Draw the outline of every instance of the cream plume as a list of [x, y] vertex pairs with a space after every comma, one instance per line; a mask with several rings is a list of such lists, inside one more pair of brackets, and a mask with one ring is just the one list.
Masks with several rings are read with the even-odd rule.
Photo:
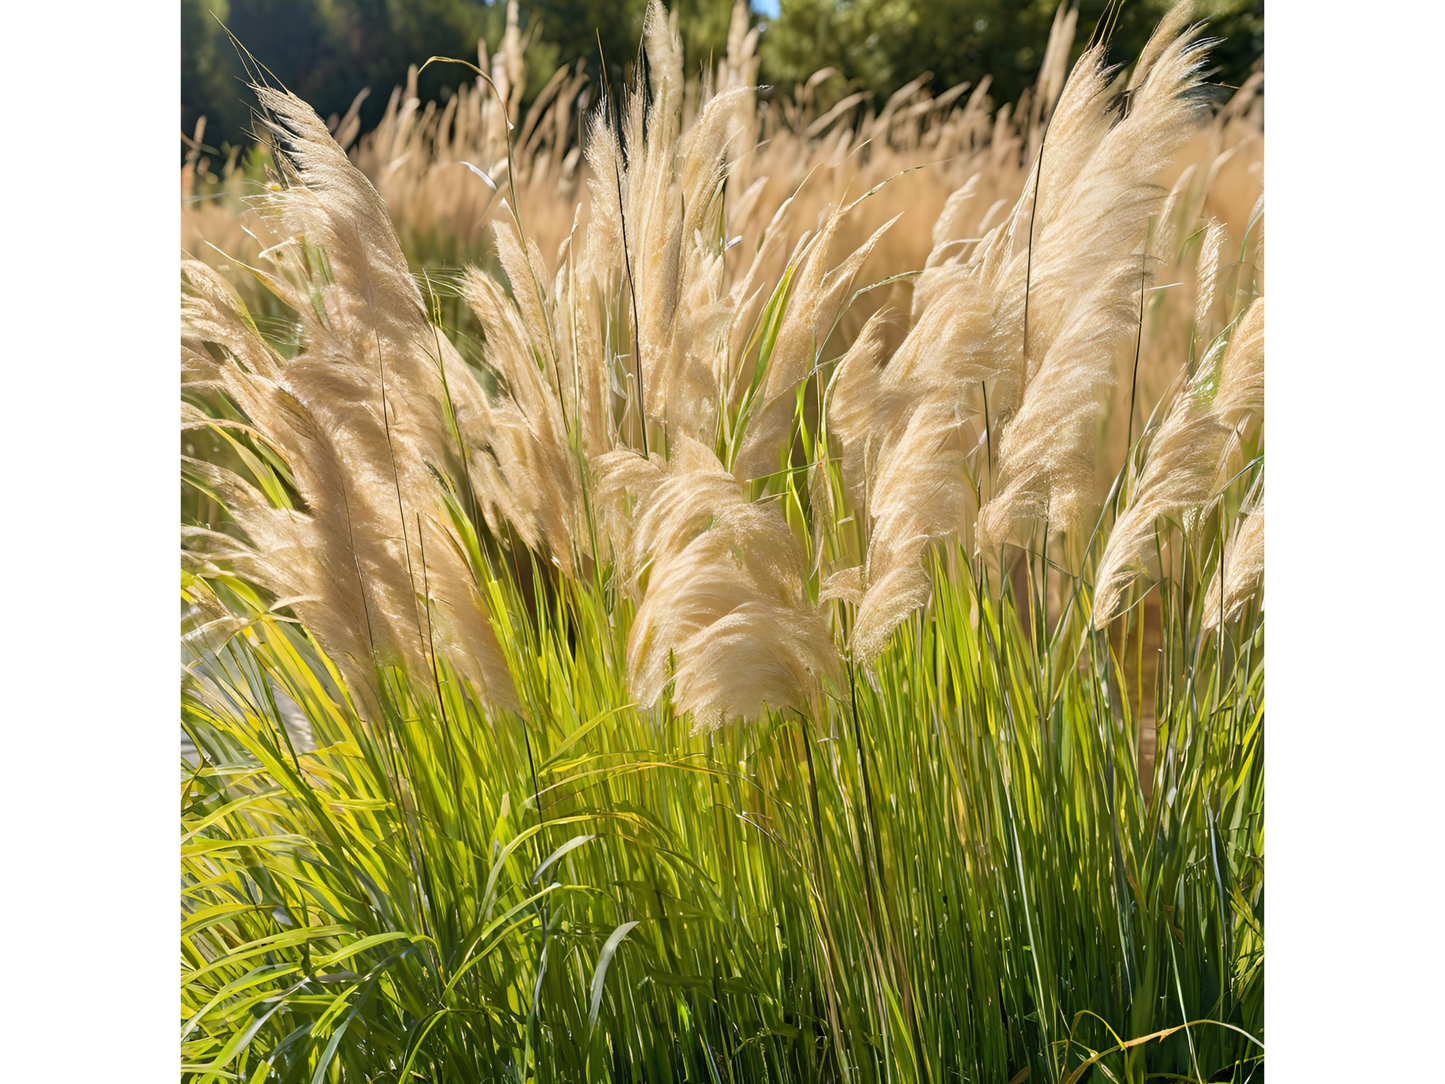
[[[275, 273], [260, 272], [267, 286], [299, 313], [302, 351], [285, 359], [262, 339], [240, 301], [202, 264], [183, 265], [183, 366], [188, 386], [222, 391], [239, 407], [262, 442], [285, 464], [302, 507], [279, 506], [253, 483], [223, 468], [192, 461], [191, 470], [224, 504], [248, 539], [230, 559], [236, 570], [278, 598], [288, 598], [305, 625], [334, 660], [361, 704], [374, 704], [375, 665], [396, 662], [419, 674], [429, 673], [431, 644], [494, 705], [515, 706], [515, 693], [477, 586], [452, 534], [450, 514], [436, 476], [450, 477], [460, 489], [469, 484], [451, 419], [475, 428], [483, 404], [465, 394], [464, 363], [432, 326], [380, 200], [310, 108], [289, 94], [262, 88], [257, 91], [279, 143], [283, 184], [263, 207], [283, 241], [266, 253]], [[442, 375], [449, 368], [455, 387], [449, 395]]]
[[1222, 479], [1220, 473], [1238, 424], [1263, 406], [1264, 348], [1264, 301], [1261, 297], [1242, 315], [1220, 360], [1208, 357], [1178, 396], [1148, 446], [1146, 462], [1130, 496], [1129, 503], [1116, 521], [1095, 573], [1095, 627], [1101, 627], [1116, 615], [1127, 589], [1144, 571], [1144, 562], [1161, 519], [1184, 529], [1217, 496]]
[[642, 598], [629, 636], [627, 658], [634, 694], [641, 705], [654, 706], [671, 680], [674, 705], [679, 712], [693, 712], [695, 729], [706, 729], [740, 718], [754, 718], [763, 711], [805, 706], [815, 694], [819, 676], [837, 676], [836, 648], [819, 611], [807, 600], [799, 573], [804, 557], [785, 521], [773, 505], [749, 501], [744, 490], [707, 447], [683, 437], [666, 466], [614, 459], [613, 468], [629, 470], [637, 507], [627, 567]]

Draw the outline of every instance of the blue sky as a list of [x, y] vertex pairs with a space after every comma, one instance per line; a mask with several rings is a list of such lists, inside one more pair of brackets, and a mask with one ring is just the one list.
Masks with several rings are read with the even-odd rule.
[[777, 18], [779, 14], [779, 0], [751, 0], [751, 5], [754, 11], [773, 18]]

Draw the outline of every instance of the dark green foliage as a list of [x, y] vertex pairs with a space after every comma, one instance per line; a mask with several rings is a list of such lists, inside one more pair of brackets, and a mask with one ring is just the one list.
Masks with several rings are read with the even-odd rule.
[[[474, 0], [182, 0], [181, 124], [190, 134], [199, 115], [208, 117], [206, 143], [213, 147], [248, 139], [250, 126], [246, 68], [226, 29], [285, 86], [312, 104], [322, 116], [344, 113], [362, 88], [372, 92], [360, 111], [364, 131], [379, 118], [392, 88], [405, 83], [408, 67], [439, 55], [475, 60], [480, 39], [496, 52], [506, 26], [506, 2], [484, 3]], [[528, 84], [523, 98], [530, 101], [560, 64], [579, 62], [596, 78], [599, 40], [614, 77], [626, 77], [637, 55], [646, 0], [522, 0], [519, 20], [527, 47]], [[676, 6], [689, 57], [700, 63], [725, 51], [732, 0], [683, 0]], [[421, 75], [418, 89], [423, 100], [443, 99], [471, 75], [463, 67], [433, 66]]]
[[[498, 48], [506, 25], [505, 5], [449, 0], [182, 0], [182, 126], [188, 132], [198, 114], [208, 116], [206, 143], [214, 147], [248, 138], [251, 126], [247, 68], [226, 30], [278, 81], [313, 104], [322, 117], [345, 112], [362, 89], [372, 92], [360, 111], [364, 129], [372, 126], [382, 113], [392, 88], [405, 83], [409, 64], [420, 65], [435, 54], [475, 60], [478, 41], [485, 38], [490, 49]], [[419, 90], [424, 98], [442, 98], [470, 75], [463, 68], [435, 65], [420, 77]], [[552, 72], [545, 50], [530, 56], [535, 92]]]
[[[199, 114], [208, 116], [207, 143], [214, 147], [244, 139], [249, 125], [244, 67], [217, 19], [223, 21], [249, 51], [291, 90], [313, 104], [322, 116], [344, 113], [362, 88], [372, 90], [360, 113], [365, 130], [380, 116], [391, 88], [405, 82], [408, 66], [438, 55], [475, 59], [479, 38], [495, 51], [505, 28], [505, 3], [473, 0], [182, 0], [181, 128], [190, 133]], [[868, 89], [880, 105], [892, 92], [927, 70], [936, 90], [991, 74], [995, 101], [1014, 101], [1036, 78], [1058, 0], [783, 0], [779, 19], [762, 21], [761, 80], [784, 91], [826, 66], [840, 73], [822, 90], [821, 105], [851, 89]], [[596, 77], [599, 40], [615, 77], [625, 77], [636, 57], [646, 0], [520, 0], [520, 23], [528, 37], [528, 100], [561, 64], [580, 62]], [[1234, 86], [1245, 80], [1263, 52], [1263, 0], [1217, 0], [1200, 4], [1200, 15], [1224, 42], [1212, 51], [1219, 83]], [[1112, 56], [1135, 57], [1170, 2], [1166, 0], [1083, 0], [1076, 51], [1102, 23], [1109, 28]], [[732, 0], [675, 0], [691, 75], [724, 53]], [[422, 75], [419, 88], [423, 100], [443, 98], [469, 74], [463, 68], [434, 66]]]
[[[834, 96], [841, 96], [844, 83], [872, 91], [879, 104], [900, 86], [928, 71], [936, 90], [991, 75], [995, 101], [1014, 102], [1036, 79], [1059, 0], [783, 0], [780, 17], [764, 36], [761, 55], [763, 78], [785, 87], [828, 65], [839, 70]], [[1221, 0], [1199, 4], [1198, 15], [1208, 21], [1210, 34], [1228, 39], [1210, 53], [1219, 70], [1215, 80], [1232, 85], [1241, 84], [1263, 52], [1263, 3], [1252, 0]], [[1107, 28], [1111, 56], [1122, 61], [1135, 57], [1174, 0], [1082, 0], [1075, 52], [1080, 51], [1093, 34]]]

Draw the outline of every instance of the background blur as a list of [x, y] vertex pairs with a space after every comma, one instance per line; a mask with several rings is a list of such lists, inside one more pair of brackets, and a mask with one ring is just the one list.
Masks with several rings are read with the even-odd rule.
[[[506, 23], [506, 0], [182, 0], [181, 131], [192, 133], [198, 116], [207, 116], [205, 143], [215, 148], [246, 141], [251, 120], [245, 69], [226, 29], [284, 85], [311, 103], [321, 116], [345, 113], [361, 89], [371, 88], [359, 111], [362, 131], [375, 126], [392, 88], [405, 82], [408, 66], [438, 55], [476, 60], [479, 39], [497, 49]], [[877, 105], [916, 76], [929, 71], [935, 92], [990, 73], [995, 101], [1013, 101], [1036, 77], [1058, 0], [780, 0], [752, 0], [753, 18], [761, 28], [760, 80], [785, 89], [830, 66], [837, 73], [817, 88], [820, 105], [860, 90], [871, 92]], [[626, 74], [637, 52], [646, 0], [520, 0], [520, 22], [527, 45], [528, 77], [524, 107], [562, 64], [580, 64], [592, 78], [599, 74], [598, 38], [614, 78]], [[1263, 0], [1200, 0], [1198, 7], [1212, 34], [1226, 39], [1213, 52], [1216, 83], [1240, 85], [1263, 53]], [[1111, 56], [1134, 57], [1172, 0], [1081, 0], [1077, 54], [1099, 24], [1111, 27]], [[672, 0], [668, 7], [677, 11], [690, 69], [723, 55], [733, 0]], [[472, 73], [459, 65], [439, 65], [422, 73], [420, 99], [446, 100]]]

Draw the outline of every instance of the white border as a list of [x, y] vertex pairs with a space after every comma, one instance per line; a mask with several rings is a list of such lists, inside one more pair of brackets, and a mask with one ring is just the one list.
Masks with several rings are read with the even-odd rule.
[[1440, 62], [1435, 56], [1445, 25], [1440, 5], [1332, 2], [1273, 4], [1267, 23], [1267, 406], [1271, 453], [1266, 563], [1271, 710], [1267, 733], [1266, 1063], [1278, 1081], [1425, 1079], [1438, 1072], [1444, 962], [1440, 915], [1442, 701], [1436, 676], [1444, 658], [1436, 560], [1441, 515], [1440, 444], [1445, 396], [1440, 243]]
[[0, 58], [9, 104], [0, 179], [4, 253], [3, 418], [4, 585], [3, 673], [5, 845], [0, 864], [6, 943], [2, 989], [7, 1080], [169, 1080], [178, 1066], [177, 654], [177, 328], [179, 7], [171, 3], [22, 2], [7, 6], [0, 29]]
[[[1442, 707], [1434, 674], [1445, 657], [1435, 564], [1441, 501], [1439, 432], [1445, 425], [1441, 304], [1440, 62], [1423, 54], [1445, 38], [1439, 6], [1275, 1], [1267, 25], [1267, 128], [1270, 476], [1268, 570], [1271, 718], [1268, 741], [1267, 1063], [1280, 1081], [1342, 1079], [1342, 1071], [1377, 1071], [1364, 1079], [1421, 1079], [1437, 1060], [1445, 954], [1440, 921]], [[8, 1079], [156, 1080], [177, 1066], [176, 637], [176, 211], [178, 26], [175, 3], [12, 5], [0, 41], [12, 109], [1, 181], [5, 213], [4, 462], [6, 618], [4, 909], [8, 936], [3, 991]]]

